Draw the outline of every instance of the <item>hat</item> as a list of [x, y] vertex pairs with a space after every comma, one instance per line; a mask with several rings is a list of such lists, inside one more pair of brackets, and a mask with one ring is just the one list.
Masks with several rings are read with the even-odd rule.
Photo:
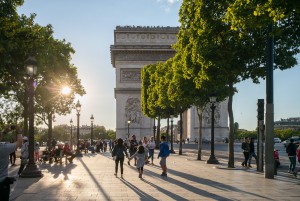
[[24, 140], [28, 141], [28, 137], [24, 136], [23, 139]]

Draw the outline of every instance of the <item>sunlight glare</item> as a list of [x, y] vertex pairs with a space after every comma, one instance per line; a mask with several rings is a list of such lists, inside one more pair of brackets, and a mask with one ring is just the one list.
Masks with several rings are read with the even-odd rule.
[[61, 91], [63, 94], [67, 95], [71, 93], [71, 91], [70, 87], [66, 86], [64, 86]]

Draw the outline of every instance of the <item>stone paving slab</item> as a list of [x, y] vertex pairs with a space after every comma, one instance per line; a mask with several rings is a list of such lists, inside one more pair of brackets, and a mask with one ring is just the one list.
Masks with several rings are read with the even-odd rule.
[[[83, 157], [74, 159], [74, 164], [40, 164], [39, 167], [43, 174], [43, 178], [19, 178], [12, 187], [11, 200], [19, 201], [62, 200], [121, 200], [194, 200], [300, 200], [300, 179], [286, 173], [281, 173], [273, 179], [265, 179], [263, 173], [256, 172], [254, 169], [247, 169], [237, 166], [234, 171], [226, 168], [226, 161], [220, 161], [221, 165], [216, 165], [206, 164], [205, 161], [192, 160], [190, 156], [171, 155], [167, 160], [168, 170], [168, 177], [160, 177], [161, 171], [157, 158], [154, 165], [146, 165], [144, 171], [143, 180], [139, 179], [137, 171], [134, 166], [128, 166], [125, 159], [124, 168], [124, 177], [120, 179], [120, 172], [117, 178], [113, 175], [114, 171], [114, 162], [110, 156], [110, 152], [98, 154], [84, 154]], [[13, 175], [18, 168], [14, 171], [10, 171]]]

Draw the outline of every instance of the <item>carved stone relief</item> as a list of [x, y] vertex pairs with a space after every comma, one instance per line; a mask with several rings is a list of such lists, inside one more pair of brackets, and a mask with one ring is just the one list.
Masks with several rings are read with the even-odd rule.
[[125, 109], [125, 119], [131, 121], [131, 123], [136, 124], [140, 124], [141, 122], [142, 117], [141, 112], [141, 104], [139, 99], [137, 98], [128, 98], [126, 102]]
[[[211, 125], [211, 116], [212, 110], [210, 106], [210, 104], [208, 104], [205, 108], [203, 112], [203, 114], [204, 126]], [[215, 107], [214, 114], [214, 121], [215, 119], [214, 124], [216, 126], [218, 126], [220, 122], [220, 107], [219, 103], [215, 103], [216, 109]]]
[[137, 53], [133, 54], [127, 53], [121, 54], [123, 53], [119, 53], [115, 55], [115, 60], [118, 61], [164, 61], [174, 56], [174, 52], [172, 50], [168, 53], [169, 52], [166, 52], [162, 54], [157, 54], [153, 53], [149, 54]]
[[140, 82], [141, 80], [141, 69], [121, 69], [121, 78], [120, 82]]

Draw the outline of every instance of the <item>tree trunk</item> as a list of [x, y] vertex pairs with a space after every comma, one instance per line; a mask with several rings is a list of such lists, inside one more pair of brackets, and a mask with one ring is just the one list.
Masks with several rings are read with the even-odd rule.
[[182, 139], [183, 129], [182, 116], [182, 112], [180, 112], [180, 135], [179, 150], [179, 155], [182, 155]]
[[52, 133], [52, 114], [51, 112], [48, 116], [48, 137], [47, 146], [49, 149], [52, 145], [51, 146], [52, 136], [53, 138]]
[[156, 141], [156, 149], [159, 149], [160, 139], [160, 118], [159, 116], [157, 122], [157, 126]]
[[166, 140], [168, 144], [169, 141], [169, 118], [167, 118], [167, 125], [166, 136]]
[[233, 99], [233, 83], [229, 83], [229, 92], [230, 90], [228, 104], [229, 124], [229, 141], [228, 145], [229, 155], [228, 168], [234, 168], [234, 121], [232, 105]]
[[198, 135], [198, 153], [197, 160], [202, 160], [202, 119], [203, 109], [201, 109], [198, 107], [197, 106], [197, 111], [199, 124]]

